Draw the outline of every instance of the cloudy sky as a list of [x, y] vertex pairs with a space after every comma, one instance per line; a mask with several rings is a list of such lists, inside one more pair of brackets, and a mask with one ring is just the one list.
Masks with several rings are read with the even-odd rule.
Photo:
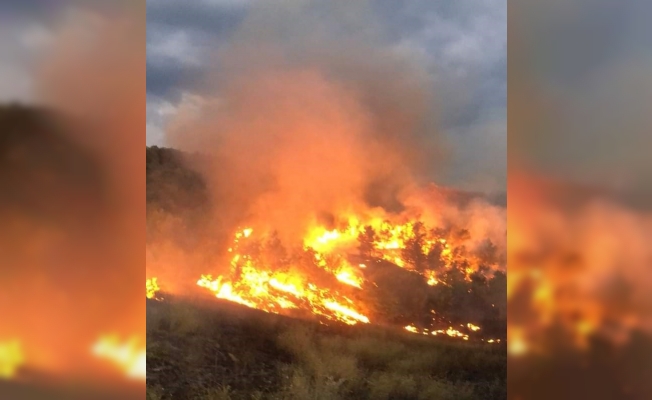
[[0, 2], [0, 102], [13, 101], [30, 102], [34, 100], [33, 85], [33, 79], [38, 60], [42, 56], [51, 40], [53, 19], [63, 10], [63, 6], [55, 1], [50, 2], [30, 0], [22, 2]]
[[121, 4], [115, 1], [108, 2], [104, 0], [23, 0], [19, 1], [0, 1], [0, 102], [14, 102], [31, 103], [38, 102], [36, 84], [39, 69], [52, 53], [51, 51], [59, 38], [58, 35], [74, 25], [78, 29], [90, 20], [89, 15], [106, 16], [108, 11], [116, 10]]
[[652, 95], [652, 27], [648, 17], [652, 12], [652, 2], [645, 0], [565, 0], [561, 1], [528, 2], [526, 7], [513, 7], [509, 24], [509, 154], [521, 153], [534, 167], [559, 178], [607, 188], [652, 203], [652, 168], [649, 157]]
[[[443, 181], [467, 188], [491, 191], [503, 191], [506, 172], [506, 46], [507, 37], [506, 2], [502, 0], [455, 0], [434, 2], [429, 0], [373, 0], [371, 4], [372, 15], [368, 18], [381, 27], [383, 46], [416, 59], [429, 72], [437, 101], [440, 129], [447, 139], [451, 154]], [[168, 0], [149, 0], [147, 6], [147, 145], [165, 145], [165, 123], [173, 117], [180, 104], [192, 103], [202, 96], [202, 79], [209, 68], [212, 54], [227, 43], [250, 12], [256, 0], [190, 0], [183, 2]]]
[[[632, 185], [649, 178], [645, 127], [652, 115], [644, 107], [652, 91], [648, 72], [652, 69], [651, 25], [647, 20], [652, 3], [645, 0], [570, 0], [533, 3], [513, 14], [510, 23], [510, 56], [528, 60], [525, 73], [544, 93], [546, 99], [565, 115], [553, 112], [540, 118], [553, 124], [510, 129], [510, 153], [521, 136], [528, 140], [527, 157], [541, 159], [541, 163], [599, 179], [610, 173], [614, 182], [628, 181]], [[441, 129], [452, 143], [451, 160], [444, 182], [488, 191], [503, 188], [506, 173], [507, 21], [505, 0], [373, 0], [374, 17], [384, 29], [386, 48], [409, 53], [423, 64], [432, 76], [433, 88], [440, 101], [439, 109]], [[224, 46], [248, 14], [255, 0], [149, 0], [147, 4], [147, 145], [164, 145], [165, 121], [173, 117], [180, 104], [198, 100], [202, 94], [200, 78], [207, 69], [211, 50]], [[24, 0], [19, 2], [0, 2], [0, 101], [16, 100], [33, 101], [34, 69], [47, 50], [58, 21], [72, 0]], [[510, 83], [522, 66], [517, 59], [517, 68], [510, 67]]]

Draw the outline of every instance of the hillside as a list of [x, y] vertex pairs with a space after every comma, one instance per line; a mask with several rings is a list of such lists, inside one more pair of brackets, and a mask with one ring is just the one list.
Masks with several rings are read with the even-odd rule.
[[506, 349], [504, 344], [495, 345], [457, 341], [449, 338], [433, 338], [367, 325], [349, 326], [334, 324], [326, 326], [313, 321], [299, 320], [254, 310], [207, 296], [183, 300], [164, 295], [165, 301], [147, 300], [147, 337], [148, 399], [433, 399], [506, 399]]
[[[372, 254], [350, 254], [351, 264], [366, 263], [365, 276], [371, 283], [363, 293], [354, 288], [339, 288], [353, 300], [368, 305], [374, 318], [374, 324], [345, 325], [327, 318], [316, 318], [308, 312], [303, 318], [291, 318], [286, 315], [301, 316], [305, 309], [287, 310], [280, 315], [271, 310], [267, 313], [216, 298], [210, 291], [188, 284], [192, 299], [183, 299], [159, 292], [162, 301], [148, 300], [147, 312], [148, 374], [148, 399], [194, 398], [221, 399], [496, 399], [506, 397], [506, 310], [505, 305], [506, 275], [498, 271], [488, 278], [483, 275], [484, 266], [469, 276], [463, 271], [469, 266], [464, 260], [439, 277], [443, 284], [432, 286], [420, 275]], [[201, 254], [188, 238], [200, 236], [206, 231], [211, 210], [207, 185], [199, 174], [188, 167], [199, 155], [185, 154], [173, 149], [153, 147], [146, 149], [147, 162], [148, 243], [157, 243], [169, 231], [169, 221], [174, 221], [174, 242], [188, 253]], [[265, 256], [260, 254], [260, 244], [272, 254], [286, 254], [275, 261], [290, 257], [292, 264], [314, 274], [314, 257], [302, 250], [294, 255], [279, 242], [251, 242], [252, 249], [242, 248], [263, 266]], [[466, 341], [444, 335], [428, 336], [406, 332], [405, 326], [412, 323], [417, 331], [455, 326], [469, 336]], [[461, 204], [467, 204], [479, 195], [441, 189], [440, 195], [448, 196]], [[489, 241], [481, 253], [470, 255], [489, 264], [496, 263], [497, 254]], [[423, 259], [423, 268], [441, 268], [439, 258]], [[483, 327], [479, 332], [465, 328], [469, 320]], [[468, 251], [462, 246], [451, 251], [463, 258]], [[469, 233], [461, 230], [446, 233], [461, 238]], [[212, 246], [219, 246], [219, 240], [212, 238]], [[264, 300], [260, 299], [257, 307], [264, 309]], [[332, 275], [325, 274], [323, 280], [333, 280]]]

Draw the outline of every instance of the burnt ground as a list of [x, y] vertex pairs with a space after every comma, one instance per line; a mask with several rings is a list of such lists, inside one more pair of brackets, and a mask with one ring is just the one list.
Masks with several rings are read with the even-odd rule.
[[506, 345], [463, 341], [447, 338], [424, 337], [401, 331], [367, 325], [350, 326], [335, 324], [323, 325], [315, 321], [300, 320], [266, 313], [216, 299], [211, 296], [185, 299], [166, 296], [164, 301], [147, 300], [147, 399], [451, 399], [506, 399]]

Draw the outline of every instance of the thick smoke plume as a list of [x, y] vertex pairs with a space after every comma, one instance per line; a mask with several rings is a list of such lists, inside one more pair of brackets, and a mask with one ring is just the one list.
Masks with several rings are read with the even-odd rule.
[[168, 129], [168, 143], [176, 148], [212, 154], [214, 162], [202, 166], [202, 171], [209, 180], [221, 225], [232, 229], [243, 215], [256, 221], [263, 220], [283, 234], [297, 238], [314, 219], [370, 205], [396, 209], [403, 191], [418, 182], [433, 163], [438, 134], [434, 122], [431, 83], [421, 67], [379, 43], [380, 38], [369, 21], [367, 10], [358, 6], [338, 4], [327, 6], [306, 3], [301, 5], [267, 4], [254, 9], [225, 49], [218, 51], [213, 72], [207, 80], [207, 86], [217, 90], [198, 108], [180, 110], [179, 117]]

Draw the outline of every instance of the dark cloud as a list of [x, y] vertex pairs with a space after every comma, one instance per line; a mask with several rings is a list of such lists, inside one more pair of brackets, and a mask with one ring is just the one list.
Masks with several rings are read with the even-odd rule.
[[233, 2], [219, 2], [198, 1], [194, 0], [182, 2], [166, 0], [147, 1], [147, 19], [148, 25], [152, 23], [161, 28], [166, 28], [174, 30], [189, 30], [200, 31], [210, 36], [220, 36], [233, 31], [245, 17], [248, 8], [245, 1], [240, 6]]
[[529, 167], [582, 183], [613, 189], [651, 200], [652, 174], [649, 165], [649, 128], [652, 124], [649, 106], [652, 96], [652, 82], [649, 77], [652, 70], [652, 25], [648, 22], [652, 11], [652, 3], [644, 0], [627, 0], [619, 2], [604, 0], [570, 0], [561, 2], [544, 2], [517, 8], [512, 19], [518, 22], [510, 32], [510, 103], [510, 124], [509, 131], [510, 155], [529, 162]]
[[188, 66], [169, 60], [162, 62], [155, 62], [148, 60], [147, 65], [147, 94], [152, 96], [165, 98], [171, 102], [176, 103], [180, 102], [182, 90], [202, 91], [198, 86], [199, 77], [206, 71], [200, 66]]
[[[178, 102], [181, 91], [195, 91], [202, 88], [196, 85], [198, 77], [207, 71], [207, 54], [227, 41], [231, 33], [235, 31], [246, 14], [247, 7], [227, 3], [222, 5], [201, 1], [190, 1], [182, 3], [166, 0], [155, 0], [147, 3], [147, 50], [148, 54], [147, 71], [147, 94], [155, 96], [163, 96], [174, 102]], [[196, 61], [190, 63], [182, 58], [189, 56], [193, 51]]]
[[[640, 19], [644, 0], [626, 0], [619, 2], [607, 0], [572, 0], [567, 2], [561, 2], [524, 8], [517, 18], [519, 24], [527, 25], [527, 29], [522, 31], [525, 35], [524, 40], [530, 44], [521, 55], [539, 66], [537, 70], [550, 84], [563, 85], [573, 85], [579, 83], [585, 76], [618, 58], [626, 57], [632, 45], [641, 40], [641, 31], [633, 35], [636, 29], [647, 25], [648, 39], [652, 33], [649, 23], [643, 25], [635, 22]], [[652, 12], [652, 6], [647, 6], [647, 13]]]

